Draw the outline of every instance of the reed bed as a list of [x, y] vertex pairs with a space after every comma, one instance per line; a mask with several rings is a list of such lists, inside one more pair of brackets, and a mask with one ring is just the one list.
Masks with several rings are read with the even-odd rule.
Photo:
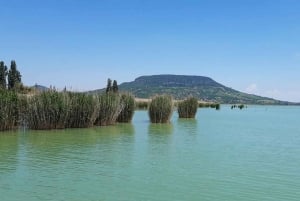
[[28, 97], [28, 106], [27, 110], [26, 119], [27, 125], [29, 129], [43, 130], [44, 129], [61, 129], [66, 127], [67, 119], [69, 116], [70, 105], [67, 94], [54, 91], [47, 91]]
[[191, 97], [187, 99], [178, 103], [178, 110], [179, 118], [195, 118], [196, 112], [197, 114], [198, 104], [198, 100], [196, 98], [192, 97]]
[[133, 95], [129, 94], [122, 94], [121, 97], [121, 104], [123, 107], [123, 108], [119, 115], [117, 119], [117, 122], [121, 122], [126, 123], [131, 122], [134, 114], [135, 106], [135, 100], [133, 96]]
[[124, 106], [123, 107], [123, 103], [121, 103], [121, 99], [119, 94], [115, 93], [107, 93], [103, 94], [100, 94], [98, 97], [99, 110], [98, 113], [95, 123], [95, 125], [100, 126], [112, 125], [116, 123], [116, 121]]
[[0, 131], [9, 130], [13, 129], [17, 126], [19, 118], [19, 99], [18, 95], [15, 91], [1, 90], [0, 91]]
[[153, 98], [149, 106], [149, 113], [150, 121], [153, 123], [169, 123], [173, 110], [173, 101], [171, 96], [165, 95], [161, 95]]
[[149, 101], [136, 101], [136, 105], [135, 108], [139, 110], [147, 110], [149, 105]]
[[93, 126], [94, 123], [98, 115], [97, 110], [98, 112], [98, 103], [96, 98], [92, 95], [90, 95], [82, 93], [76, 93], [69, 92], [67, 95], [68, 108], [69, 108], [68, 116], [65, 127], [68, 128], [85, 128]]

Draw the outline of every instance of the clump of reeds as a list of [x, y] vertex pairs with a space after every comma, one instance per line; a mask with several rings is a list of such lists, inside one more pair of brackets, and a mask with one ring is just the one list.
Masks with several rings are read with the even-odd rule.
[[150, 121], [153, 123], [166, 123], [170, 122], [170, 120], [173, 110], [173, 101], [171, 96], [165, 95], [161, 95], [153, 98], [149, 106], [149, 113]]
[[198, 107], [201, 108], [209, 108], [207, 107], [218, 109], [216, 110], [220, 109], [220, 104], [219, 103], [211, 102], [199, 102]]
[[125, 122], [123, 123], [131, 122], [132, 119], [134, 114], [135, 106], [135, 101], [134, 97], [130, 94], [122, 94], [121, 97], [121, 105], [123, 106], [122, 110], [119, 115], [117, 119], [117, 122]]
[[85, 128], [93, 126], [94, 123], [97, 117], [98, 108], [98, 104], [96, 98], [92, 95], [87, 94], [83, 93], [68, 92], [66, 98], [69, 111], [65, 127], [68, 128]]
[[0, 89], [0, 129], [1, 131], [5, 130], [9, 130], [15, 128], [17, 125], [19, 117], [19, 111], [18, 113], [19, 105], [19, 100], [18, 95], [15, 91], [11, 91], [5, 90]]
[[147, 110], [148, 108], [149, 102], [147, 101], [136, 101], [136, 109], [143, 110]]
[[99, 109], [97, 117], [95, 123], [95, 125], [102, 126], [115, 124], [118, 117], [123, 108], [123, 104], [121, 104], [121, 102], [120, 95], [117, 93], [104, 93], [106, 94], [102, 94], [98, 95]]
[[178, 103], [178, 110], [179, 118], [195, 118], [195, 116], [197, 112], [198, 104], [198, 100], [196, 98], [192, 97], [191, 97], [187, 99]]
[[33, 129], [54, 129], [65, 128], [66, 123], [69, 116], [69, 109], [70, 107], [67, 94], [51, 90], [52, 91], [47, 91], [28, 97], [28, 107], [26, 116], [26, 120], [28, 128]]

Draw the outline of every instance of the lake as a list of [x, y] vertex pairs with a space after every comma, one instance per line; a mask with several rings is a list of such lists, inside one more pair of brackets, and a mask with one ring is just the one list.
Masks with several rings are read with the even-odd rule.
[[115, 126], [48, 131], [30, 131], [6, 132], [0, 133], [0, 201], [35, 201], [39, 200], [72, 201], [127, 201], [194, 201], [218, 201], [222, 200], [237, 201], [300, 200], [300, 107], [286, 106], [250, 106], [242, 110], [237, 109], [231, 110], [229, 105], [223, 105], [220, 111], [209, 109], [199, 109], [195, 120], [179, 119], [177, 113], [173, 114], [171, 124], [161, 125], [150, 124], [148, 116], [146, 111], [136, 111], [132, 124], [120, 124]]

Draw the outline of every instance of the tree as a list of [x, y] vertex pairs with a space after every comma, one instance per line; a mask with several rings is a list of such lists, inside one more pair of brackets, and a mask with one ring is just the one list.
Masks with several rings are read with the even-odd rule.
[[112, 81], [109, 77], [107, 81], [106, 93], [108, 93], [112, 91]]
[[21, 81], [21, 75], [19, 71], [17, 70], [17, 66], [15, 61], [13, 60], [12, 59], [10, 69], [8, 73], [8, 88], [11, 89], [16, 89], [19, 85], [20, 87]]
[[7, 65], [6, 67], [3, 61], [1, 61], [0, 64], [0, 89], [6, 89], [7, 85], [6, 77], [8, 73], [7, 72]]
[[116, 80], [113, 81], [112, 89], [114, 93], [117, 93], [118, 91], [118, 85]]

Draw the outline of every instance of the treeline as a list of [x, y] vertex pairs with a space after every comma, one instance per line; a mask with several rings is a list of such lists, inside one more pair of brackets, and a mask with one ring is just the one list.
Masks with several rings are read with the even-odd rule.
[[9, 70], [3, 61], [0, 61], [0, 89], [5, 90], [7, 89], [12, 90], [17, 90], [23, 87], [21, 80], [21, 75], [17, 68], [16, 62], [13, 60], [12, 59], [11, 64]]

